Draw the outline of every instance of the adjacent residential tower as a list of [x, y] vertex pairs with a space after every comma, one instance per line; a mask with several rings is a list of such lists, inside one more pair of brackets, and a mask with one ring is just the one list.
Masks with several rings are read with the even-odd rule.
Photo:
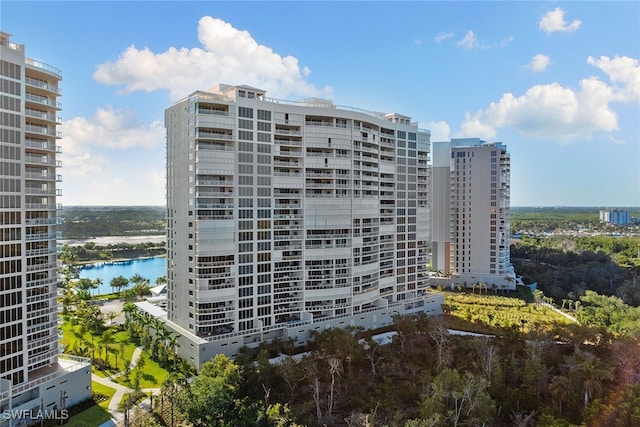
[[9, 34], [0, 32], [0, 232], [2, 236], [0, 243], [0, 425], [26, 425], [40, 420], [29, 418], [35, 414], [59, 411], [91, 397], [91, 373], [89, 359], [62, 355], [58, 344], [57, 275], [57, 201], [59, 176], [57, 172], [59, 147], [57, 143], [60, 137], [58, 130], [60, 105], [58, 101], [61, 72], [54, 67], [25, 56], [25, 46], [11, 42]]
[[168, 278], [167, 325], [183, 335], [178, 352], [196, 367], [219, 352], [234, 356], [242, 346], [253, 346], [277, 338], [305, 343], [311, 331], [334, 327], [360, 326], [373, 328], [391, 324], [393, 315], [420, 312], [441, 313], [442, 295], [427, 290], [426, 249], [430, 239], [429, 170], [430, 134], [406, 116], [397, 113], [385, 114], [334, 105], [331, 101], [315, 98], [300, 102], [267, 99], [265, 91], [253, 87], [220, 85], [210, 90], [195, 92], [166, 110], [167, 148], [167, 224]]
[[432, 270], [450, 278], [450, 286], [474, 287], [479, 284], [484, 288], [498, 290], [515, 289], [516, 279], [510, 260], [510, 157], [505, 145], [499, 142], [489, 143], [476, 138], [466, 138], [433, 143], [432, 190], [433, 197], [432, 242]]

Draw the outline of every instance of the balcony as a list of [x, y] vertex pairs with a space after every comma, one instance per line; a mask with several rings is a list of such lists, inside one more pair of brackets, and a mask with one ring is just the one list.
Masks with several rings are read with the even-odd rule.
[[55, 126], [54, 128], [50, 128], [46, 126], [42, 126], [32, 125], [27, 124], [25, 128], [26, 132], [39, 134], [40, 135], [44, 135], [59, 138], [62, 136], [61, 132], [56, 131]]
[[55, 75], [61, 79], [62, 75], [61, 70], [48, 64], [29, 58], [25, 58], [25, 63], [32, 68], [36, 68], [39, 70]]
[[61, 147], [49, 141], [45, 140], [38, 139], [26, 138], [25, 141], [25, 147], [45, 151], [59, 153], [61, 152]]
[[25, 113], [26, 116], [31, 118], [40, 119], [44, 121], [48, 121], [57, 124], [61, 124], [62, 121], [61, 118], [52, 113], [26, 108]]
[[52, 107], [56, 109], [62, 109], [62, 104], [52, 99], [46, 97], [35, 95], [36, 94], [26, 93], [26, 101], [31, 102], [37, 103], [45, 106]]
[[196, 133], [196, 138], [199, 139], [225, 140], [233, 140], [233, 135], [231, 134], [218, 132], [208, 131], [198, 129]]
[[47, 91], [57, 95], [61, 95], [59, 87], [55, 84], [51, 84], [45, 81], [40, 80], [28, 77], [26, 77], [25, 82], [27, 86], [33, 87]]

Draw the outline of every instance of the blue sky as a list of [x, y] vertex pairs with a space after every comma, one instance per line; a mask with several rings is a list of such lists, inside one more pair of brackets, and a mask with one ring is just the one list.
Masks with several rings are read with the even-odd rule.
[[336, 104], [407, 115], [432, 132], [432, 141], [467, 136], [505, 142], [511, 154], [511, 206], [640, 206], [640, 2], [248, 2], [6, 1], [0, 1], [0, 29], [13, 35], [13, 42], [26, 45], [26, 55], [58, 67], [62, 72], [62, 201], [64, 205], [164, 205], [164, 110], [194, 90], [204, 90], [218, 83], [247, 84], [268, 90], [268, 96], [295, 101], [314, 96], [332, 99]]

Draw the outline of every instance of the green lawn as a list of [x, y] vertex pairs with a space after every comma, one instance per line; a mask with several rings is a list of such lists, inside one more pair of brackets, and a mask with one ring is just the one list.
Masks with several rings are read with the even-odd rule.
[[555, 325], [572, 323], [571, 321], [558, 313], [545, 306], [527, 303], [522, 299], [489, 294], [479, 295], [468, 293], [445, 292], [445, 305], [450, 309], [449, 324], [451, 328], [483, 333], [495, 333], [495, 327], [509, 328], [516, 325], [523, 333], [546, 332], [552, 330]]
[[116, 390], [115, 389], [93, 381], [92, 384], [92, 390], [94, 394], [100, 394], [104, 395], [108, 397], [108, 399], [104, 401], [99, 403], [99, 407], [100, 406], [104, 408], [108, 408], [110, 402]]
[[[124, 358], [128, 363], [131, 359], [136, 346], [132, 341], [127, 331], [119, 331], [114, 334], [116, 343], [110, 345], [109, 360], [112, 365], [117, 354], [118, 359], [117, 364], [119, 369], [102, 371], [92, 366], [92, 372], [102, 377], [110, 377], [119, 372], [124, 370], [123, 357], [119, 354], [120, 348], [119, 342], [124, 342]], [[166, 370], [160, 367], [158, 363], [150, 359], [150, 355], [146, 352], [143, 352], [146, 358], [146, 364], [143, 370], [143, 375], [141, 381], [141, 388], [159, 388], [168, 374]], [[60, 342], [67, 348], [73, 348], [76, 344], [89, 343], [93, 342], [91, 334], [87, 332], [82, 336], [79, 331], [79, 327], [71, 325], [70, 322], [64, 322], [61, 328], [63, 332], [63, 337]], [[113, 378], [113, 381], [132, 388], [133, 370], [128, 379], [123, 375]], [[99, 343], [100, 337], [94, 336], [93, 341], [96, 357], [104, 358], [104, 349]], [[114, 332], [118, 329], [113, 328]]]
[[[99, 371], [92, 366], [92, 372], [102, 377], [110, 376], [124, 369], [123, 357], [120, 353], [120, 342], [124, 342], [124, 359], [129, 362], [136, 347], [131, 341], [130, 337], [126, 331], [118, 331], [115, 327], [111, 329], [115, 332], [114, 337], [116, 342], [110, 345], [108, 358], [110, 363], [114, 365], [116, 356], [118, 369], [116, 370]], [[74, 326], [69, 322], [64, 322], [61, 328], [63, 332], [63, 337], [60, 342], [68, 349], [71, 349], [78, 345], [85, 343], [93, 343], [95, 356], [100, 358], [104, 358], [104, 347], [101, 346], [99, 336], [93, 336], [88, 332], [81, 336], [78, 326]]]
[[[146, 359], [146, 363], [143, 369], [143, 374], [140, 383], [140, 389], [151, 388], [157, 388], [161, 387], [162, 383], [169, 373], [156, 362], [151, 360], [144, 352]], [[123, 375], [113, 379], [113, 381], [130, 388], [133, 388], [133, 381], [135, 373], [135, 369], [132, 369], [128, 379]]]
[[105, 422], [111, 419], [110, 413], [106, 409], [99, 405], [96, 405], [74, 416], [69, 419], [65, 426], [70, 427], [96, 427]]

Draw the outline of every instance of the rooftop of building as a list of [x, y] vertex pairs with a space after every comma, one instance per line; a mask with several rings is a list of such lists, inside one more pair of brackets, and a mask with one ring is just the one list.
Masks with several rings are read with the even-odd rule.
[[[332, 108], [334, 109], [354, 112], [369, 115], [381, 120], [401, 124], [418, 127], [418, 122], [411, 121], [411, 117], [394, 112], [390, 113], [385, 113], [367, 110], [355, 107], [337, 105], [331, 100], [314, 97], [307, 98], [300, 101], [285, 100], [267, 97], [267, 91], [247, 85], [232, 85], [219, 83], [205, 91], [196, 91], [176, 103], [180, 103], [195, 96], [207, 98], [208, 97], [214, 100], [233, 102], [240, 98], [254, 99], [277, 104], [307, 107]], [[430, 131], [426, 129], [418, 129], [419, 132], [423, 132], [430, 135]]]

